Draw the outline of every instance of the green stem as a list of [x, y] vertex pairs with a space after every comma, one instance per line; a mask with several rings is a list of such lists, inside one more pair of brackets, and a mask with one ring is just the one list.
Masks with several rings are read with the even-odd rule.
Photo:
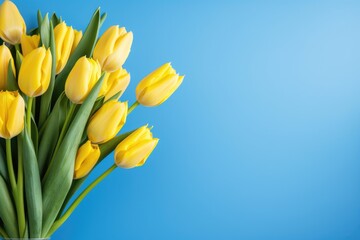
[[8, 170], [9, 174], [10, 182], [14, 199], [16, 200], [17, 198], [17, 189], [15, 177], [13, 165], [11, 147], [11, 139], [6, 139], [6, 154]]
[[29, 97], [28, 100], [27, 105], [26, 122], [27, 126], [27, 130], [29, 134], [30, 137], [31, 135], [31, 119], [32, 111], [33, 99], [34, 99], [33, 97]]
[[1, 226], [0, 229], [0, 234], [3, 238], [8, 239], [9, 237], [6, 232]]
[[117, 168], [117, 164], [113, 164], [113, 165], [95, 180], [83, 191], [71, 205], [64, 214], [63, 216], [56, 221], [54, 223], [47, 234], [46, 233], [46, 237], [48, 237], [52, 235], [70, 216], [72, 213], [81, 202], [94, 187], [95, 187], [103, 180], [114, 170]]
[[18, 220], [19, 230], [20, 237], [24, 237], [25, 232], [26, 228], [24, 204], [24, 183], [23, 162], [22, 141], [19, 137], [18, 140], [18, 177], [17, 181], [18, 187], [18, 196], [17, 200], [18, 204], [17, 211]]
[[138, 100], [137, 102], [136, 100], [130, 107], [129, 109], [128, 107], [128, 114], [130, 114], [139, 104]]
[[20, 53], [21, 53], [20, 46], [20, 44], [15, 44], [15, 50], [19, 52]]

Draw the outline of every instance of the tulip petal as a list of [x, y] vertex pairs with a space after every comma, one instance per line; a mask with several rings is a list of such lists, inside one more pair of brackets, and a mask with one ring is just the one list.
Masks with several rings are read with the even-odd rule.
[[21, 15], [15, 4], [10, 1], [6, 0], [1, 4], [0, 9], [0, 37], [5, 41], [13, 45], [20, 43], [22, 35], [26, 32], [26, 26], [24, 20]]
[[56, 47], [56, 72], [57, 74], [61, 72], [65, 66], [69, 58], [72, 47], [74, 40], [74, 32], [72, 28], [67, 26], [66, 26], [65, 22], [61, 23], [55, 27], [54, 31]]
[[111, 73], [107, 80], [106, 85], [106, 92], [104, 101], [106, 101], [115, 95], [120, 92], [120, 95], [117, 97], [120, 98], [125, 91], [128, 86], [130, 82], [130, 75], [126, 70], [121, 68], [121, 69]]
[[127, 111], [127, 103], [121, 103], [116, 101], [115, 99], [104, 104], [94, 115], [91, 119], [87, 131], [88, 137], [92, 142], [97, 143], [102, 143], [106, 142], [116, 136], [116, 135], [120, 130], [125, 123], [126, 119]]
[[4, 44], [0, 46], [0, 90], [5, 90], [7, 86], [8, 68], [9, 62], [11, 62], [13, 73], [16, 73], [14, 63], [13, 58], [9, 49], [5, 44]]
[[166, 63], [145, 77], [137, 86], [136, 91], [136, 95], [138, 99], [139, 97], [139, 96], [143, 91], [146, 87], [151, 85], [157, 81], [165, 75], [172, 67], [171, 68], [171, 63]]
[[39, 47], [40, 40], [40, 36], [39, 35], [35, 35], [29, 36], [24, 34], [21, 39], [21, 44], [22, 52], [23, 56], [25, 56], [31, 52], [33, 50]]
[[75, 180], [83, 177], [87, 175], [93, 168], [96, 164], [100, 156], [100, 150], [98, 146], [90, 143], [92, 142], [88, 141], [80, 147], [78, 151], [75, 163], [74, 176]]
[[129, 55], [131, 48], [131, 47], [133, 40], [133, 35], [131, 31], [123, 36], [117, 39], [112, 53], [108, 56], [103, 64], [103, 68], [110, 72], [116, 71], [118, 69], [124, 64]]
[[125, 152], [119, 153], [124, 155], [123, 156], [123, 161], [122, 161], [118, 163], [121, 167], [126, 168], [132, 168], [134, 167], [143, 165], [153, 150], [156, 146], [158, 142], [158, 139], [154, 139], [150, 140], [144, 140], [140, 142], [139, 141], [136, 145], [129, 149]]
[[87, 60], [85, 56], [84, 56], [77, 61], [70, 73], [65, 84], [65, 92], [68, 98], [73, 102], [78, 104], [83, 102], [83, 101], [86, 97], [89, 91], [89, 83], [91, 76], [92, 71], [91, 66], [91, 65]]
[[[41, 47], [34, 50], [26, 56], [23, 59], [19, 75], [19, 86], [22, 92], [23, 92], [28, 96], [35, 97], [41, 95], [44, 91], [46, 85], [46, 89], [47, 89], [50, 79], [51, 64], [48, 63], [48, 54], [44, 47]], [[47, 68], [48, 73], [45, 75], [45, 68]], [[44, 82], [44, 88], [41, 87]], [[42, 66], [44, 62], [46, 66]]]
[[114, 46], [115, 43], [118, 36], [118, 26], [113, 26], [106, 30], [100, 38], [95, 47], [93, 57], [98, 60], [101, 66], [103, 66], [107, 56], [113, 52]]
[[140, 102], [140, 103], [145, 105], [148, 106], [155, 106], [159, 105], [165, 101], [177, 88], [181, 83], [182, 79], [179, 80], [180, 76], [173, 74], [172, 75], [168, 75], [155, 83], [145, 88], [139, 96]]
[[24, 127], [24, 120], [23, 116], [25, 116], [25, 104], [23, 98], [18, 94], [12, 101], [10, 104], [8, 112], [8, 117], [6, 125], [6, 127], [9, 133], [13, 136], [20, 134]]

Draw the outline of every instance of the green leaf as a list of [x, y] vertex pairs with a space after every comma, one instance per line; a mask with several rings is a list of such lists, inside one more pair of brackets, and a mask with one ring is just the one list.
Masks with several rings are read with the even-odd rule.
[[40, 29], [43, 19], [43, 18], [40, 10], [38, 10], [37, 15], [38, 26]]
[[96, 111], [100, 109], [103, 104], [104, 98], [105, 97], [102, 97], [98, 98], [93, 107], [90, 115], [92, 116]]
[[52, 102], [55, 103], [57, 99], [64, 90], [65, 82], [72, 68], [75, 64], [77, 60], [85, 55], [89, 58], [91, 56], [97, 40], [100, 24], [100, 11], [101, 10], [97, 9], [94, 14], [82, 38], [79, 43], [74, 52], [70, 57], [66, 65], [59, 75], [58, 75], [56, 79]]
[[38, 28], [36, 27], [37, 28], [30, 29], [28, 33], [29, 36], [30, 34], [30, 36], [38, 34]]
[[108, 14], [104, 13], [101, 15], [100, 22], [100, 27], [101, 27], [106, 19], [107, 15]]
[[16, 66], [16, 71], [18, 72], [20, 71], [20, 67], [21, 67], [23, 57], [21, 53], [18, 51], [16, 51], [16, 62], [15, 60]]
[[84, 130], [92, 109], [102, 85], [104, 77], [104, 74], [103, 74], [77, 112], [58, 150], [55, 155], [43, 180], [43, 206], [44, 210], [43, 219], [44, 219], [43, 226], [43, 235], [45, 236], [51, 227], [57, 216], [61, 208], [72, 183], [74, 171], [74, 165], [75, 159], [80, 142], [82, 133]]
[[4, 227], [9, 236], [14, 237], [18, 237], [18, 228], [17, 230], [18, 225], [16, 217], [15, 209], [5, 181], [4, 180], [0, 175], [0, 217], [4, 223]]
[[52, 56], [52, 65], [51, 78], [49, 86], [47, 91], [41, 97], [40, 114], [39, 119], [39, 123], [40, 129], [43, 124], [48, 116], [50, 109], [52, 96], [55, 83], [56, 67], [56, 57], [55, 40], [53, 27], [53, 23], [51, 21], [50, 24], [50, 48]]
[[5, 153], [3, 149], [0, 144], [0, 176], [2, 176], [6, 182], [9, 178], [8, 177], [8, 172], [6, 162], [6, 157]]
[[39, 147], [38, 156], [39, 169], [42, 177], [47, 167], [47, 161], [51, 159], [57, 143], [57, 141], [61, 132], [62, 127], [65, 121], [66, 114], [68, 107], [68, 100], [63, 92], [58, 100], [53, 110], [47, 119], [47, 120], [43, 126], [40, 131], [40, 143]]
[[15, 91], [18, 90], [18, 86], [16, 80], [15, 75], [12, 68], [11, 60], [10, 60], [8, 65], [7, 82], [7, 87], [6, 89], [11, 91]]
[[53, 13], [52, 18], [51, 16], [51, 21], [53, 25], [53, 27], [55, 27], [60, 23], [60, 19], [57, 17], [56, 13]]
[[31, 139], [26, 130], [21, 134], [23, 142], [23, 146], [24, 162], [23, 160], [24, 168], [25, 196], [26, 196], [27, 210], [29, 222], [29, 232], [31, 238], [37, 238], [41, 237], [42, 221], [42, 200], [41, 181], [40, 177], [38, 164], [34, 147]]
[[37, 153], [38, 151], [38, 145], [39, 139], [38, 130], [37, 126], [33, 117], [31, 119], [31, 137], [34, 147], [35, 152]]
[[41, 42], [40, 45], [44, 45], [47, 49], [50, 45], [50, 27], [48, 15], [47, 13], [41, 23], [39, 30], [40, 34], [40, 38]]

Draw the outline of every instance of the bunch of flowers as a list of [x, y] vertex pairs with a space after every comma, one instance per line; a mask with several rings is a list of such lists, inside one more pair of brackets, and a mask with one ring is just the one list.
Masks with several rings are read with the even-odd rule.
[[[130, 75], [123, 67], [131, 48], [134, 35], [123, 27], [113, 26], [106, 30], [102, 36], [98, 38], [99, 30], [107, 15], [96, 10], [88, 26], [83, 34], [69, 26], [55, 14], [51, 16], [38, 13], [38, 28], [26, 32], [26, 24], [14, 3], [6, 0], [0, 5], [0, 161], [0, 238], [43, 238], [50, 237], [68, 218], [78, 205], [91, 190], [117, 167], [130, 168], [142, 166], [158, 143], [158, 139], [153, 137], [151, 129], [146, 125], [132, 131], [118, 135], [126, 121], [128, 115], [140, 104], [146, 106], [157, 106], [164, 102], [181, 84], [184, 76], [179, 76], [168, 62], [144, 78], [136, 87], [136, 102], [129, 107], [126, 101], [118, 101], [130, 82]], [[90, 184], [72, 201], [74, 195], [92, 170], [114, 150], [115, 163]]]

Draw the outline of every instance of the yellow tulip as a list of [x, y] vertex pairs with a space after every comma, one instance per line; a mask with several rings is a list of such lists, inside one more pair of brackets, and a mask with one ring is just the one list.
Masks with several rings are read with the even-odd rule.
[[123, 168], [132, 168], [142, 166], [146, 161], [149, 156], [158, 143], [159, 139], [153, 138], [152, 134], [150, 130], [147, 126], [143, 126], [135, 131], [122, 141], [118, 145], [115, 150], [114, 156], [116, 165]]
[[75, 164], [74, 179], [79, 179], [84, 177], [89, 174], [89, 172], [93, 169], [97, 162], [100, 156], [100, 150], [98, 145], [97, 144], [93, 144], [89, 141], [88, 141], [80, 147], [77, 153]]
[[137, 101], [141, 104], [145, 106], [155, 106], [159, 105], [169, 98], [175, 91], [179, 87], [183, 80], [184, 76], [179, 76], [176, 72], [172, 67], [170, 63], [166, 63], [144, 78], [138, 85], [136, 89], [136, 95]]
[[0, 137], [7, 139], [12, 138], [20, 134], [24, 127], [25, 104], [23, 99], [20, 94], [16, 91], [12, 92], [6, 91], [0, 91]]
[[103, 143], [108, 141], [114, 137], [120, 130], [126, 122], [127, 112], [128, 107], [126, 102], [119, 102], [115, 100], [111, 100], [104, 104], [92, 117], [89, 122], [87, 130], [87, 134], [90, 141], [94, 143]]
[[24, 34], [21, 39], [22, 55], [25, 56], [33, 50], [39, 47], [40, 40], [40, 36], [39, 35], [35, 35], [29, 36]]
[[58, 24], [54, 29], [55, 42], [56, 48], [56, 74], [60, 73], [62, 71], [66, 64], [69, 58], [72, 48], [74, 40], [74, 32], [72, 28], [73, 27], [70, 27], [66, 26], [65, 22]]
[[65, 93], [72, 102], [76, 104], [81, 104], [86, 98], [100, 77], [101, 73], [101, 69], [99, 63], [94, 60], [90, 58], [83, 56], [77, 61], [68, 76], [65, 85]]
[[0, 36], [4, 41], [9, 43], [13, 45], [18, 44], [20, 43], [22, 35], [26, 33], [26, 26], [24, 20], [15, 4], [10, 1], [6, 0], [0, 5]]
[[7, 86], [8, 70], [8, 66], [10, 62], [11, 64], [13, 73], [16, 74], [13, 58], [9, 49], [5, 44], [4, 44], [0, 46], [0, 90], [5, 90]]
[[130, 52], [131, 47], [133, 39], [133, 35], [132, 32], [127, 32], [124, 27], [120, 28], [117, 26], [112, 26], [101, 36], [95, 47], [93, 55], [94, 59], [98, 60], [101, 66], [103, 71], [110, 72], [116, 71], [116, 70], [120, 69], [126, 60]]
[[82, 37], [82, 31], [78, 31], [74, 29], [73, 32], [74, 30], [74, 40], [72, 46], [71, 53], [69, 54], [72, 54], [75, 50], [79, 43]]
[[51, 50], [44, 47], [39, 47], [31, 52], [23, 58], [19, 74], [19, 78], [18, 81], [21, 91], [30, 97], [36, 97], [41, 95], [46, 92], [49, 86], [51, 75], [52, 61]]
[[103, 84], [102, 89], [102, 94], [100, 95], [105, 95], [105, 97], [104, 101], [106, 101], [112, 97], [119, 92], [121, 92], [119, 98], [122, 95], [128, 86], [130, 82], [130, 74], [124, 69], [120, 68], [120, 69], [114, 72], [106, 74], [106, 78]]

